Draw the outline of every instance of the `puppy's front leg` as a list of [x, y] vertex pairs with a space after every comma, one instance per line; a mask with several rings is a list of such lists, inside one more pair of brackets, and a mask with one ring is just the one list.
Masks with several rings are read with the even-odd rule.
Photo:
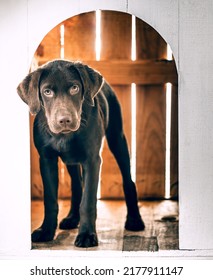
[[96, 232], [96, 214], [97, 194], [97, 190], [99, 179], [99, 173], [100, 171], [101, 159], [99, 155], [89, 160], [83, 166], [83, 171], [84, 187], [85, 187], [81, 204], [80, 209], [80, 222], [79, 233], [75, 241], [75, 245], [78, 247], [85, 247], [83, 248], [98, 246], [98, 240]]
[[41, 156], [40, 159], [40, 170], [42, 178], [44, 191], [44, 207], [45, 211], [44, 216], [44, 220], [40, 228], [36, 229], [32, 234], [32, 242], [45, 242], [53, 240], [55, 232], [57, 226], [58, 204], [57, 200], [58, 192], [58, 163], [57, 158], [48, 158]]

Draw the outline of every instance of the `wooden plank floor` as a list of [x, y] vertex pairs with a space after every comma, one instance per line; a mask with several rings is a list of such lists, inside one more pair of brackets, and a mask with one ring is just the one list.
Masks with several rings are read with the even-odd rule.
[[[87, 249], [76, 248], [73, 244], [78, 231], [77, 229], [67, 231], [58, 229], [54, 240], [46, 243], [32, 243], [32, 249], [38, 249], [43, 250], [47, 249], [56, 250], [90, 250], [135, 251], [148, 251], [171, 250], [178, 250], [179, 243], [178, 238], [178, 203], [175, 201], [166, 200], [162, 201], [143, 201], [139, 202], [140, 212], [143, 217], [146, 227], [145, 231], [137, 232], [132, 232], [124, 230], [124, 225], [126, 213], [125, 201], [104, 201], [98, 200], [98, 209], [97, 230], [99, 241], [99, 246]], [[43, 214], [43, 201], [32, 201], [32, 231], [41, 225]], [[65, 217], [69, 209], [69, 201], [65, 200], [59, 200], [59, 221], [64, 217]]]

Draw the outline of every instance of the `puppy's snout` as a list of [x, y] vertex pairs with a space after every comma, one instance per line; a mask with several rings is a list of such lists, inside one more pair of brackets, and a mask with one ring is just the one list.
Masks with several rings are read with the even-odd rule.
[[53, 115], [53, 119], [49, 122], [49, 126], [51, 131], [57, 134], [58, 133], [68, 133], [72, 131], [76, 131], [79, 128], [80, 124], [80, 117], [77, 112], [69, 112], [66, 110], [60, 110]]
[[80, 120], [78, 117], [77, 113], [75, 114], [71, 114], [68, 112], [60, 112], [56, 117], [54, 124], [55, 122], [55, 124], [53, 128], [53, 132], [54, 131], [57, 133], [67, 133], [71, 131], [75, 131], [79, 128], [80, 124]]
[[65, 127], [71, 123], [72, 119], [70, 115], [60, 115], [58, 118], [58, 124], [63, 127]]

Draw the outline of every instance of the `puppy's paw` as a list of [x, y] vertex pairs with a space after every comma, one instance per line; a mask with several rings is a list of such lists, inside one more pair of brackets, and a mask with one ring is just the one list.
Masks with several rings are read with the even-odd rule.
[[126, 223], [125, 224], [125, 228], [126, 230], [135, 231], [141, 231], [145, 229], [145, 225], [143, 221], [140, 216], [136, 218], [131, 217], [127, 217]]
[[84, 232], [86, 233], [80, 233], [77, 237], [75, 241], [75, 246], [78, 247], [85, 248], [98, 246], [98, 241], [97, 234], [95, 233], [90, 233]]
[[61, 221], [59, 225], [59, 228], [64, 230], [68, 230], [77, 228], [80, 220], [80, 217], [79, 216], [71, 215], [69, 216], [68, 216]]
[[55, 233], [55, 230], [48, 230], [44, 229], [41, 227], [37, 229], [32, 233], [31, 238], [32, 242], [45, 242], [52, 241], [54, 237]]

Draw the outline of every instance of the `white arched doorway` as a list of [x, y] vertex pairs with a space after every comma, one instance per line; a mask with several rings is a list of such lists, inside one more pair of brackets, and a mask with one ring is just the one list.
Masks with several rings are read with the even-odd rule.
[[[149, 213], [145, 223], [149, 224], [149, 228], [136, 237], [142, 240], [145, 235], [148, 241], [149, 237], [156, 242], [155, 250], [161, 250], [162, 240], [168, 240], [163, 246], [164, 250], [171, 249], [178, 249], [178, 216], [177, 203], [170, 200], [165, 202], [164, 197], [174, 199], [177, 195], [174, 186], [170, 197], [170, 190], [171, 186], [177, 185], [178, 176], [177, 109], [177, 73], [174, 60], [166, 42], [153, 28], [143, 21], [127, 13], [112, 11], [99, 10], [92, 12], [80, 14], [67, 19], [55, 27], [44, 37], [35, 54], [32, 67], [43, 64], [50, 60], [61, 58], [72, 60], [83, 61], [99, 71], [113, 88], [121, 105], [125, 135], [126, 135], [130, 153], [132, 175], [136, 184], [142, 213]], [[101, 215], [103, 207], [112, 207], [112, 201], [124, 199], [121, 176], [115, 160], [108, 148], [105, 141], [102, 154], [103, 162], [98, 195], [101, 200], [98, 204], [100, 209], [99, 214]], [[32, 224], [33, 230], [40, 225], [42, 218], [38, 213], [42, 203], [34, 200], [43, 198], [43, 186], [39, 170], [39, 156], [31, 140], [31, 185], [32, 207]], [[59, 160], [59, 192], [60, 206], [65, 199], [70, 199], [70, 179], [65, 165]], [[117, 229], [122, 235], [124, 242], [117, 247], [113, 246], [114, 250], [122, 250], [120, 246], [127, 250], [126, 241], [127, 232], [123, 232], [123, 223], [117, 225]], [[161, 238], [159, 234], [166, 227], [167, 236], [173, 227], [174, 236], [169, 239], [165, 236]], [[101, 245], [111, 238], [110, 232], [98, 237]], [[60, 208], [59, 216], [64, 216], [68, 210], [65, 206]], [[173, 222], [165, 222], [163, 217], [173, 215]], [[158, 214], [158, 220], [163, 219], [159, 225], [153, 218], [153, 212]], [[55, 242], [52, 246], [58, 246], [57, 237], [61, 231], [57, 231]], [[67, 238], [65, 247], [72, 249], [71, 245]], [[106, 215], [100, 219], [114, 220]], [[171, 115], [173, 120], [171, 130], [169, 126]], [[97, 227], [98, 232], [102, 232], [101, 227]], [[144, 246], [136, 250], [146, 250]], [[42, 248], [38, 246], [33, 244], [33, 248]], [[121, 220], [120, 215], [116, 220]], [[171, 164], [167, 160], [171, 158]], [[156, 200], [151, 204], [150, 200]], [[119, 203], [123, 206], [123, 201]], [[160, 209], [165, 209], [161, 213]]]

